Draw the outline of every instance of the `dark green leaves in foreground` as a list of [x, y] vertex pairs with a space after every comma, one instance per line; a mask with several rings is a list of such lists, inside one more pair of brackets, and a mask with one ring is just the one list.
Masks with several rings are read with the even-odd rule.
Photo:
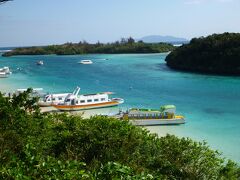
[[71, 116], [64, 114], [41, 114], [38, 108], [35, 104], [35, 99], [29, 97], [28, 93], [26, 93], [10, 98], [4, 97], [0, 93], [0, 179], [110, 179], [199, 179], [236, 179], [240, 177], [239, 168], [236, 164], [230, 161], [226, 162], [221, 158], [218, 152], [213, 151], [208, 148], [205, 143], [200, 143], [184, 138], [180, 139], [174, 136], [169, 135], [160, 138], [144, 129], [130, 125], [127, 121], [121, 121], [110, 118], [99, 116], [93, 117], [89, 119], [82, 119], [81, 117]]

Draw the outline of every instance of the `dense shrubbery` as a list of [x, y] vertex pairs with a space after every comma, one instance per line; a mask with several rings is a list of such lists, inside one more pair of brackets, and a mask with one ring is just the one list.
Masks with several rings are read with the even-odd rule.
[[174, 48], [174, 46], [170, 44], [164, 43], [152, 43], [154, 44], [139, 42], [135, 42], [134, 39], [130, 38], [128, 39], [122, 39], [120, 42], [118, 41], [114, 43], [102, 44], [103, 43], [90, 44], [86, 42], [72, 43], [68, 43], [61, 45], [55, 45], [38, 47], [18, 48], [15, 49], [9, 52], [4, 53], [3, 56], [24, 55], [44, 55], [49, 54], [66, 55], [87, 54], [103, 54], [101, 53], [108, 54], [129, 53], [158, 53], [172, 51]]
[[167, 65], [172, 68], [175, 69], [197, 72], [210, 73], [228, 75], [240, 75], [240, 33], [225, 33], [223, 34], [214, 34], [205, 38], [201, 37], [202, 38], [195, 38], [190, 41], [190, 43], [178, 48], [169, 54], [166, 59]]
[[204, 179], [236, 179], [240, 177], [239, 167], [231, 161], [225, 162], [218, 153], [209, 149], [205, 143], [198, 143], [186, 138], [181, 139], [170, 135], [160, 138], [144, 129], [130, 125], [127, 121], [121, 121], [110, 118], [98, 116], [89, 119], [63, 114], [41, 114], [37, 106], [35, 106], [35, 99], [29, 98], [28, 91], [10, 99], [0, 94], [0, 179], [115, 179]]

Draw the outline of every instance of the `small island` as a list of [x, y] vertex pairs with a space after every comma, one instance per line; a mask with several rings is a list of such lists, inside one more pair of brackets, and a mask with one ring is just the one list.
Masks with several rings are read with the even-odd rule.
[[214, 34], [207, 37], [193, 38], [188, 45], [186, 44], [178, 48], [173, 51], [166, 57], [166, 61], [168, 66], [173, 69], [192, 72], [213, 74], [222, 75], [240, 75], [240, 33], [224, 33], [222, 34]]
[[6, 56], [27, 55], [47, 55], [51, 54], [62, 55], [67, 55], [90, 54], [121, 54], [126, 53], [124, 54], [133, 53], [157, 53], [168, 52], [174, 50], [175, 48], [172, 44], [166, 43], [145, 43], [142, 41], [135, 42], [135, 40], [131, 37], [127, 39], [123, 38], [119, 41], [113, 42], [115, 43], [110, 43], [104, 44], [99, 42], [95, 44], [91, 44], [85, 41], [81, 41], [78, 43], [67, 43], [60, 45], [39, 46], [35, 47], [31, 47], [17, 48], [9, 52], [4, 53], [2, 56], [8, 57]]

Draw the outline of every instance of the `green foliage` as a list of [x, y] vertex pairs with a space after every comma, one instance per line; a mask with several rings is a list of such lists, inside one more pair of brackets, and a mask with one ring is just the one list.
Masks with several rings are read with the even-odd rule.
[[110, 179], [198, 179], [236, 179], [240, 177], [240, 171], [239, 166], [231, 161], [226, 162], [218, 152], [212, 150], [204, 143], [195, 142], [190, 139], [182, 138], [180, 139], [171, 135], [159, 138], [156, 134], [151, 134], [145, 129], [139, 127], [133, 126], [126, 121], [121, 121], [106, 117], [96, 116], [89, 119], [83, 119], [80, 117], [63, 114], [41, 114], [36, 104], [36, 98], [29, 96], [30, 90], [27, 92], [11, 98], [5, 97], [0, 93], [0, 179]]
[[96, 179], [112, 180], [114, 179], [135, 180], [149, 180], [158, 178], [156, 177], [152, 177], [154, 176], [150, 174], [146, 174], [143, 172], [139, 174], [135, 174], [133, 170], [130, 167], [122, 165], [122, 164], [114, 162], [109, 162], [102, 166], [99, 171], [95, 176]]
[[90, 44], [86, 42], [72, 43], [68, 43], [61, 45], [54, 45], [39, 47], [17, 48], [12, 51], [4, 53], [3, 56], [24, 55], [44, 55], [49, 54], [66, 55], [87, 54], [110, 54], [131, 53], [158, 53], [172, 51], [174, 48], [174, 46], [170, 44], [164, 43], [155, 43], [151, 44], [140, 42], [135, 42], [135, 40], [131, 37], [127, 39], [122, 38], [121, 42], [119, 42], [103, 44], [99, 42], [95, 44]]
[[85, 164], [77, 161], [62, 161], [50, 156], [42, 156], [38, 153], [36, 148], [29, 144], [28, 143], [24, 149], [24, 154], [21, 158], [13, 156], [10, 162], [3, 167], [1, 167], [1, 171], [0, 178], [5, 179], [20, 179], [18, 180], [27, 179], [67, 179], [65, 180], [72, 179], [92, 179], [90, 174], [85, 171]]
[[189, 44], [184, 45], [176, 49], [167, 56], [166, 61], [168, 66], [174, 69], [196, 72], [207, 73], [219, 74], [224, 75], [240, 75], [240, 33], [226, 33], [222, 34], [214, 34], [205, 38], [204, 37], [192, 39]]

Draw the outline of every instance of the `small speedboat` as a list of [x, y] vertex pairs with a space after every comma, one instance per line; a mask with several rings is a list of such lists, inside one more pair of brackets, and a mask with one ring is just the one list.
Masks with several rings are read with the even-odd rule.
[[36, 64], [39, 65], [44, 65], [43, 61], [37, 61]]
[[83, 64], [92, 64], [94, 63], [90, 60], [82, 60], [78, 63]]

